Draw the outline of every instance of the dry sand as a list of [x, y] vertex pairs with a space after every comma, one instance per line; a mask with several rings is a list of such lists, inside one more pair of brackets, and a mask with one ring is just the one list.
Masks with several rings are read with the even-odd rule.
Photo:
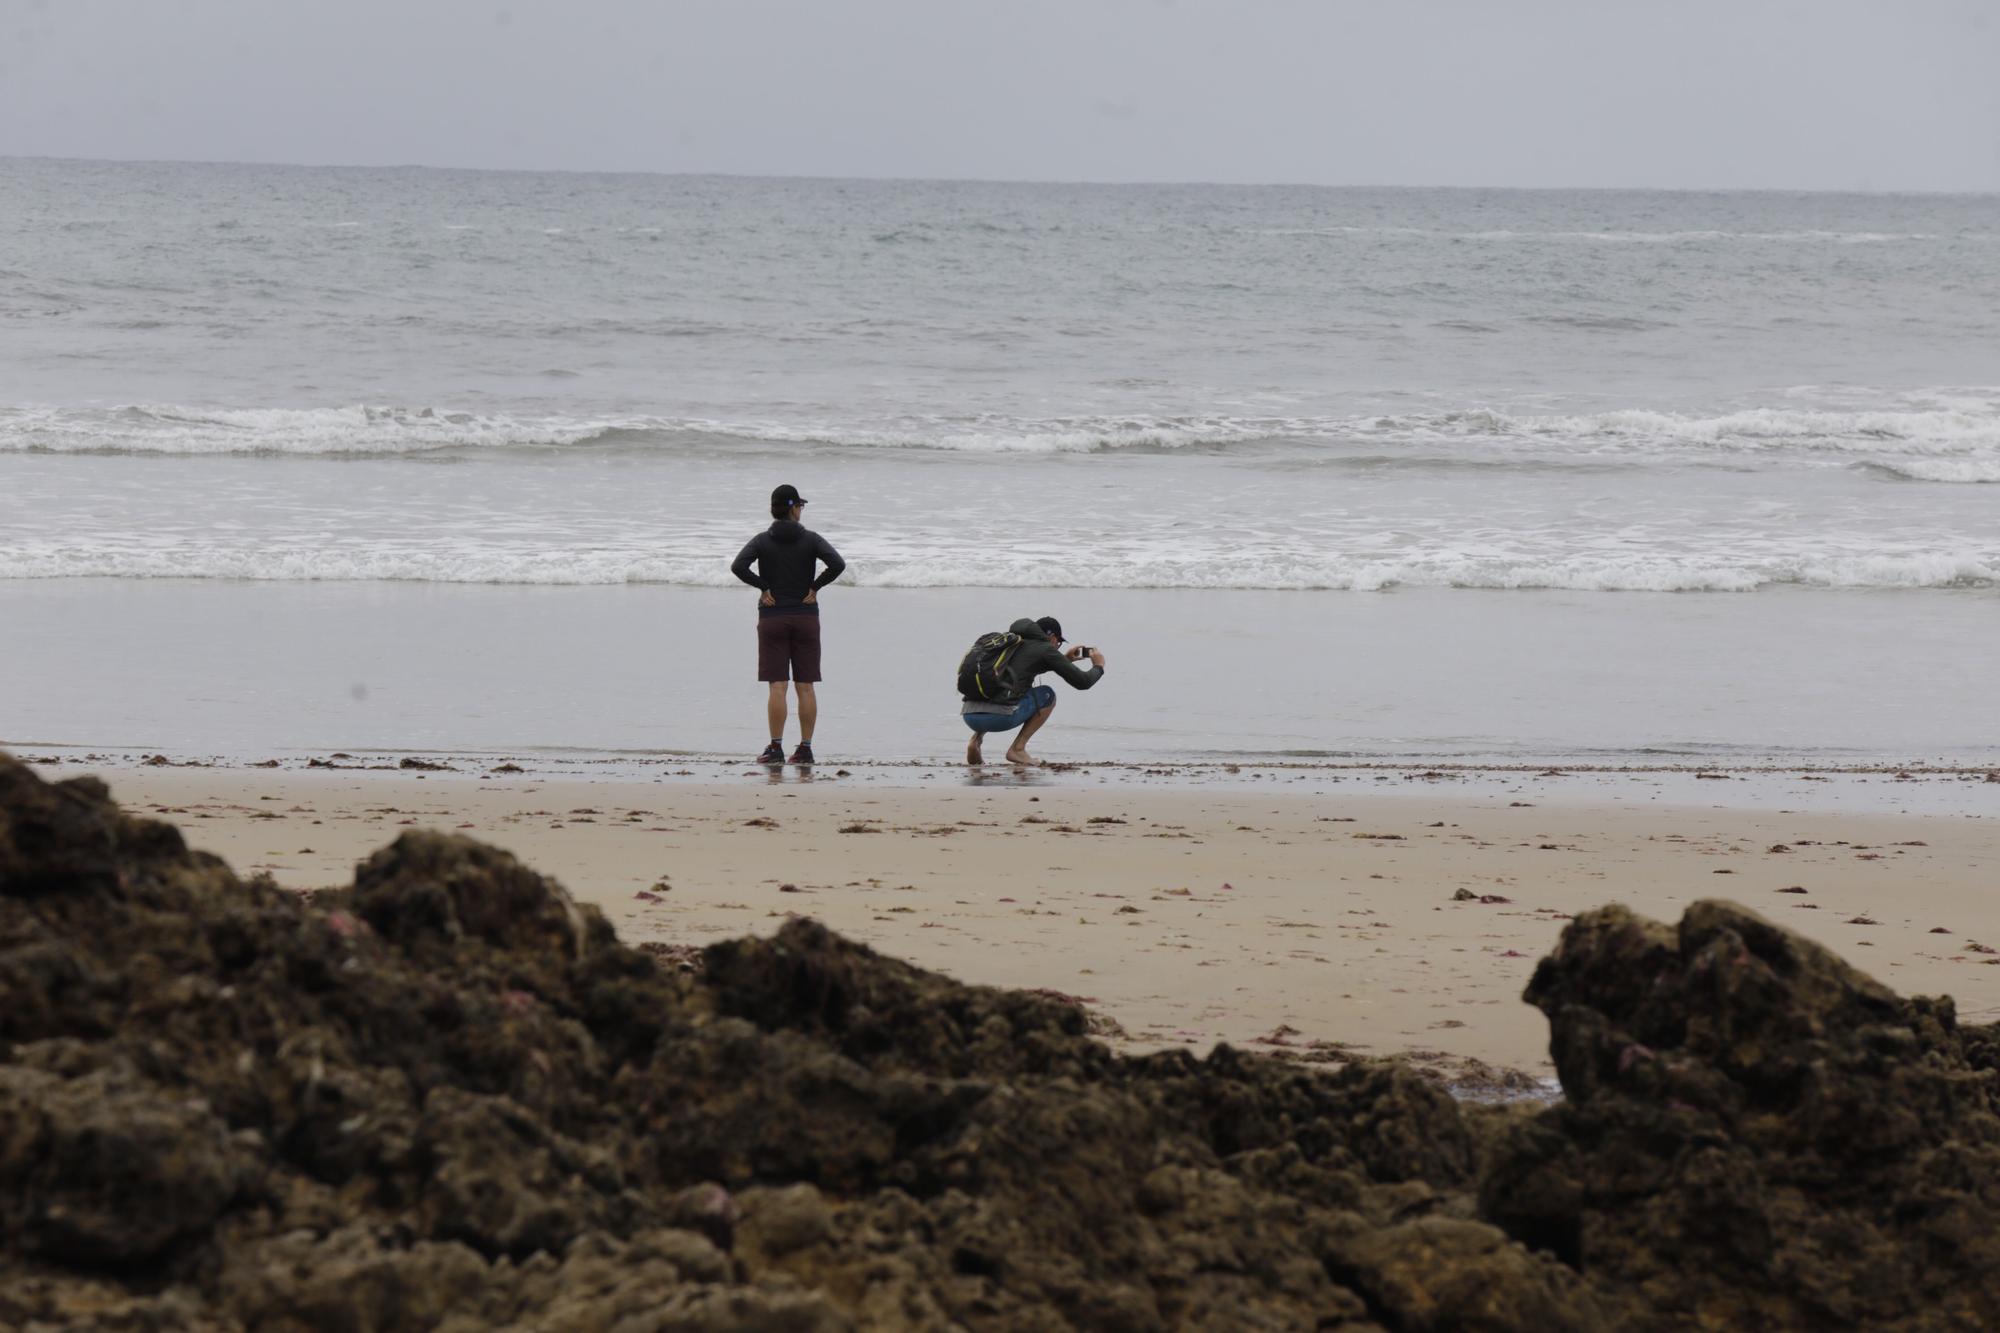
[[462, 831], [507, 849], [605, 911], [626, 940], [696, 944], [773, 929], [784, 916], [809, 915], [893, 955], [976, 983], [1047, 988], [1084, 1000], [1138, 1045], [1230, 1043], [1371, 1054], [1430, 1051], [1546, 1074], [1546, 1021], [1518, 996], [1570, 913], [1613, 901], [1669, 921], [1700, 897], [1731, 897], [1822, 942], [1904, 994], [1953, 994], [1963, 1015], [1989, 1021], [2000, 1013], [2000, 891], [1993, 820], [1963, 815], [1808, 813], [1741, 807], [1664, 806], [1577, 778], [1458, 784], [1399, 793], [1201, 788], [1131, 779], [1106, 784], [938, 786], [861, 774], [774, 783], [743, 775], [684, 781], [142, 766], [103, 774], [128, 810], [173, 818], [196, 846], [294, 889], [348, 882], [353, 863], [410, 826]]

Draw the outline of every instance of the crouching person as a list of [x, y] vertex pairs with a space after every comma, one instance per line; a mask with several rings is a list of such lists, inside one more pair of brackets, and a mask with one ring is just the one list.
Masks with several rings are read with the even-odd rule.
[[[1025, 766], [1040, 763], [1027, 750], [1027, 742], [1048, 722], [1057, 701], [1053, 687], [1034, 683], [1037, 676], [1051, 671], [1077, 690], [1089, 689], [1103, 677], [1105, 660], [1101, 650], [1079, 646], [1065, 650], [1061, 624], [1051, 616], [1037, 620], [1019, 619], [1006, 632], [983, 635], [962, 660], [959, 675], [962, 719], [972, 732], [966, 755], [968, 765], [983, 764], [982, 743], [985, 734], [1020, 730], [1004, 755], [1008, 762]], [[1087, 656], [1092, 666], [1082, 671], [1074, 664]]]

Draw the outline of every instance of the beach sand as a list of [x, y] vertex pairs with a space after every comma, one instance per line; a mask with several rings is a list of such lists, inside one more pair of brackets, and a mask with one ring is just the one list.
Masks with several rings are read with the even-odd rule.
[[[1467, 1059], [1547, 1077], [1547, 1022], [1519, 994], [1571, 913], [1614, 901], [1667, 921], [1699, 898], [1733, 898], [1827, 945], [1903, 994], [1953, 994], [1965, 1018], [2000, 1018], [2000, 910], [1992, 820], [1963, 813], [1902, 814], [1787, 810], [1747, 802], [1665, 804], [1650, 786], [1585, 773], [1399, 784], [1397, 790], [1258, 790], [1255, 783], [1200, 787], [1144, 779], [961, 783], [959, 774], [826, 770], [810, 781], [770, 781], [739, 769], [653, 779], [163, 766], [103, 770], [127, 810], [173, 819], [197, 847], [295, 890], [347, 883], [355, 862], [413, 826], [460, 831], [505, 848], [604, 910], [627, 942], [695, 945], [774, 930], [786, 916], [809, 916], [899, 958], [975, 983], [1054, 990], [1086, 1002], [1121, 1045], [1208, 1048], [1217, 1041], [1326, 1059], [1414, 1052], [1448, 1072]], [[54, 779], [84, 770], [73, 761], [42, 770]]]

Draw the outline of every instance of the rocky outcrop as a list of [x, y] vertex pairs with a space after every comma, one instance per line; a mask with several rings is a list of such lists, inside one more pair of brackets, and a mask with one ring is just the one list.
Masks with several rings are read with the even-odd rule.
[[1960, 1031], [1950, 999], [1902, 999], [1823, 948], [1728, 902], [1698, 902], [1673, 929], [1610, 906], [1577, 919], [1537, 970], [1526, 997], [1547, 1014], [1566, 1103], [1508, 1131], [1481, 1186], [1482, 1211], [1523, 1242], [1546, 1248], [1602, 1288], [1638, 1292], [1663, 1321], [1714, 1327], [2000, 1327], [2000, 1084], [1991, 1029]]
[[1544, 1112], [1462, 1106], [1401, 1065], [1298, 1066], [1228, 1050], [1119, 1058], [1089, 1036], [1083, 1011], [1045, 996], [964, 986], [880, 956], [807, 921], [707, 950], [698, 970], [667, 969], [620, 943], [600, 915], [503, 853], [457, 836], [408, 834], [361, 865], [353, 888], [303, 901], [186, 849], [171, 826], [123, 816], [92, 779], [50, 785], [0, 756], [0, 1326], [186, 1329], [1587, 1329], [1708, 1324], [1978, 1326], [1996, 1313], [1992, 1035], [1957, 1029], [1948, 1002], [1901, 999], [1742, 909], [1704, 903], [1675, 931], [1610, 908], [1573, 923], [1529, 993], [1548, 1013], [1569, 1102]]

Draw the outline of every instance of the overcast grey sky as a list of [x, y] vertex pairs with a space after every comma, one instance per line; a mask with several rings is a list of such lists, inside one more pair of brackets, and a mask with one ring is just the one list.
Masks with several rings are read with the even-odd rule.
[[987, 0], [0, 0], [0, 155], [808, 175], [1395, 184], [2000, 190], [2000, 0]]

